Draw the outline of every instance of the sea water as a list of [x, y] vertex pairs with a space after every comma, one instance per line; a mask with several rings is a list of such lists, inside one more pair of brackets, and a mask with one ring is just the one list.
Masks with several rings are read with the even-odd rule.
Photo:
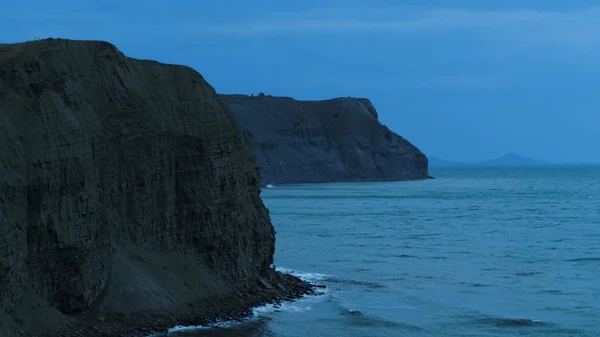
[[600, 336], [600, 167], [586, 166], [536, 168], [455, 168], [432, 170], [435, 180], [382, 183], [346, 183], [276, 186], [262, 191], [262, 198], [269, 209], [277, 234], [275, 263], [278, 269], [327, 286], [324, 294], [285, 304], [281, 308], [267, 307], [255, 309], [255, 319], [239, 324], [223, 324], [215, 328], [186, 330], [174, 329], [171, 336], [280, 336], [284, 337], [327, 336], [471, 336], [501, 337], [508, 336]]

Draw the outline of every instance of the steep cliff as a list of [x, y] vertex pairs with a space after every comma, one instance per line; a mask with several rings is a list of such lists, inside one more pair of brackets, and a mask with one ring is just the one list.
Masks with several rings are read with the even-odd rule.
[[191, 68], [127, 58], [110, 43], [49, 39], [18, 44], [0, 45], [0, 336], [13, 336], [19, 333], [30, 336], [52, 329], [69, 329], [85, 316], [99, 317], [173, 308], [195, 300], [228, 293], [257, 282], [259, 276], [267, 275], [274, 253], [274, 230], [259, 195], [257, 166], [251, 152], [241, 139], [234, 119], [210, 85]]
[[300, 101], [283, 97], [233, 95], [219, 95], [227, 104], [241, 127], [245, 141], [251, 145], [262, 173], [262, 183], [302, 183], [348, 181], [372, 181], [411, 180], [428, 178], [428, 162], [426, 156], [415, 146], [380, 123], [375, 109], [368, 99], [352, 98], [339, 98], [321, 101]]

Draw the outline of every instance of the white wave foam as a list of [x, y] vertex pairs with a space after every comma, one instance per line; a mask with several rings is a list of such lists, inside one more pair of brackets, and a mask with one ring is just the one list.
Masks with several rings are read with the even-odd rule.
[[204, 326], [177, 326], [170, 328], [167, 332], [167, 337], [181, 332], [191, 332], [199, 330], [203, 330], [217, 328], [229, 328], [244, 322], [234, 321], [224, 321], [222, 322], [218, 322], [214, 323]]
[[297, 277], [306, 282], [310, 282], [310, 283], [323, 280], [331, 276], [329, 275], [319, 273], [315, 273], [299, 271], [291, 269], [280, 267], [276, 267], [276, 270], [283, 273], [290, 274]]
[[253, 308], [252, 312], [254, 317], [257, 317], [274, 312], [286, 311], [287, 312], [302, 312], [312, 310], [312, 307], [306, 303], [301, 303], [303, 300], [299, 300], [295, 302], [284, 302], [280, 304], [269, 304], [259, 307]]
[[[219, 328], [231, 328], [249, 321], [257, 317], [252, 317], [247, 319], [239, 321], [225, 321], [217, 322], [207, 325], [201, 326], [203, 325], [193, 326], [176, 326], [168, 329], [167, 336], [178, 336], [182, 333], [198, 331], [199, 330], [203, 330]], [[162, 335], [152, 335], [146, 337], [160, 336]]]
[[254, 318], [266, 315], [270, 313], [277, 312], [294, 312], [298, 313], [306, 311], [312, 310], [312, 306], [315, 302], [323, 300], [323, 295], [327, 293], [324, 288], [323, 291], [319, 292], [315, 295], [306, 295], [299, 299], [294, 301], [283, 302], [279, 304], [269, 304], [259, 307], [253, 308], [253, 314]]

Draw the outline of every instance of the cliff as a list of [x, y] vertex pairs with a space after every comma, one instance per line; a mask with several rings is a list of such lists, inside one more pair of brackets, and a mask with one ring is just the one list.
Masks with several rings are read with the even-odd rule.
[[[87, 324], [91, 330], [80, 332], [87, 336], [108, 335], [145, 322], [134, 319], [136, 313], [153, 313], [150, 320], [162, 328], [180, 323], [181, 312], [193, 312], [185, 304], [226, 295], [256, 287], [261, 277], [274, 277], [269, 268], [274, 254], [274, 230], [259, 194], [257, 166], [251, 152], [242, 141], [234, 118], [201, 75], [190, 68], [128, 58], [109, 43], [49, 39], [18, 44], [0, 45], [0, 336], [46, 334], [50, 331], [63, 331], [57, 335], [65, 336]], [[101, 333], [97, 326], [113, 327]]]
[[408, 141], [390, 130], [379, 122], [377, 111], [368, 99], [360, 98], [339, 98], [321, 101], [300, 101], [283, 97], [234, 95], [219, 95], [227, 104], [238, 122], [246, 142], [250, 144], [261, 170], [263, 184], [304, 183], [350, 181], [382, 181], [428, 179], [428, 160], [422, 152]]

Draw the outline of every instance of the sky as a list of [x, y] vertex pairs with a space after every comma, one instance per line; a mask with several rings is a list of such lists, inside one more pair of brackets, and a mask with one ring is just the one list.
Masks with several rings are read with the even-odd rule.
[[237, 0], [205, 1], [112, 0], [89, 2], [77, 0], [22, 0], [4, 3], [0, 16], [0, 42], [7, 43], [50, 37], [109, 41], [129, 56], [191, 66], [199, 72], [221, 93], [259, 93], [313, 100], [351, 96], [369, 98], [377, 109], [382, 122], [420, 148], [425, 154], [451, 160], [484, 161], [510, 152], [556, 162], [600, 162], [600, 95], [596, 95], [600, 79], [600, 1], [570, 0], [343, 0], [245, 1]]

